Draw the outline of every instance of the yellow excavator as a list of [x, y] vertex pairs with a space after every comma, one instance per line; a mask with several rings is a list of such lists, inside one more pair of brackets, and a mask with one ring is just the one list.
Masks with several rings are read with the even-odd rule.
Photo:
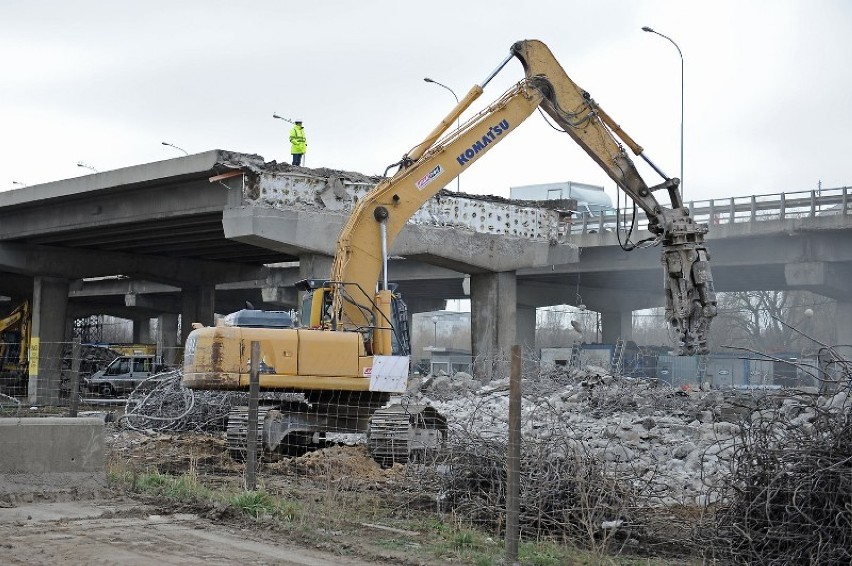
[[[647, 216], [649, 229], [662, 250], [667, 319], [678, 335], [677, 351], [682, 354], [706, 354], [710, 321], [716, 314], [716, 301], [704, 238], [707, 228], [694, 222], [681, 200], [678, 179], [666, 176], [588, 94], [571, 80], [544, 44], [533, 39], [515, 43], [504, 61], [480, 84], [475, 86], [423, 141], [392, 166], [398, 169], [358, 201], [339, 237], [330, 279], [302, 282], [306, 292], [298, 328], [285, 316], [246, 310], [235, 314], [229, 324], [195, 329], [186, 340], [183, 378], [186, 387], [198, 389], [248, 390], [251, 341], [260, 341], [260, 391], [278, 395], [273, 402], [260, 408], [257, 433], [265, 452], [280, 452], [292, 447], [320, 442], [325, 432], [367, 432], [367, 446], [375, 459], [386, 462], [403, 461], [439, 446], [447, 436], [447, 420], [429, 406], [388, 402], [392, 394], [404, 392], [409, 374], [408, 326], [405, 306], [388, 281], [386, 253], [408, 220], [424, 203], [507, 136], [539, 107], [594, 159]], [[459, 128], [448, 132], [462, 113], [481, 95], [486, 84], [515, 56], [525, 68], [525, 78]], [[233, 455], [245, 454], [248, 425], [246, 408], [233, 411], [226, 436]], [[658, 185], [648, 186], [639, 174], [626, 149], [643, 158], [663, 179]], [[663, 207], [653, 193], [666, 190], [671, 206]]]
[[26, 393], [29, 358], [29, 349], [31, 329], [30, 301], [23, 301], [6, 316], [0, 320], [0, 393], [12, 395], [20, 395]]

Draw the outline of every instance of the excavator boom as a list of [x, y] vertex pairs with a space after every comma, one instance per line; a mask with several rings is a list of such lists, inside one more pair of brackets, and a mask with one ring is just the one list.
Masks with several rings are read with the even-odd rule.
[[[383, 327], [373, 313], [388, 301], [381, 298], [387, 286], [379, 283], [375, 303], [371, 300], [386, 266], [387, 250], [418, 208], [510, 133], [540, 106], [580, 146], [647, 215], [650, 230], [662, 245], [667, 318], [678, 334], [678, 354], [706, 353], [710, 320], [716, 315], [716, 300], [704, 240], [706, 226], [696, 224], [682, 204], [678, 190], [679, 180], [666, 177], [644, 154], [643, 149], [582, 89], [565, 72], [545, 45], [536, 39], [514, 43], [510, 53], [520, 60], [527, 77], [456, 131], [439, 140], [459, 114], [479, 96], [484, 85], [476, 85], [439, 126], [398, 163], [399, 169], [359, 201], [340, 234], [332, 272], [332, 281], [346, 284], [346, 289], [359, 289], [360, 298], [341, 289], [334, 294], [332, 308], [333, 328], [352, 330]], [[625, 145], [635, 154], [643, 157], [664, 179], [659, 185], [648, 187], [625, 149]], [[390, 342], [389, 334], [377, 329], [372, 339], [372, 351], [386, 354]], [[663, 188], [667, 191], [671, 207], [663, 207], [652, 193]]]
[[[324, 431], [366, 432], [368, 448], [375, 459], [385, 462], [406, 462], [412, 454], [422, 454], [444, 444], [448, 431], [447, 420], [431, 407], [402, 401], [385, 406], [392, 394], [405, 392], [409, 374], [405, 311], [387, 281], [387, 252], [408, 221], [425, 202], [505, 138], [537, 109], [542, 108], [593, 158], [649, 218], [649, 228], [663, 246], [667, 315], [680, 336], [679, 352], [704, 353], [709, 322], [715, 314], [715, 299], [703, 236], [707, 228], [695, 224], [679, 199], [678, 180], [661, 175], [664, 182], [650, 188], [642, 179], [623, 146], [644, 157], [643, 151], [590, 97], [571, 80], [543, 44], [535, 40], [515, 43], [509, 56], [480, 85], [475, 85], [458, 105], [427, 136], [402, 157], [395, 172], [359, 200], [340, 234], [330, 280], [305, 280], [310, 295], [304, 300], [301, 326], [294, 327], [289, 317], [264, 325], [251, 324], [256, 311], [245, 312], [245, 325], [235, 317], [231, 325], [193, 329], [185, 344], [183, 382], [187, 387], [202, 389], [247, 389], [251, 365], [257, 366], [262, 390], [286, 392], [293, 397], [270, 401], [258, 410], [257, 433], [265, 454], [274, 455], [320, 444]], [[527, 76], [497, 100], [454, 131], [448, 131], [498, 71], [516, 56], [522, 62]], [[250, 423], [248, 407], [236, 407], [229, 417], [227, 435], [229, 450], [238, 457], [247, 455]], [[652, 192], [667, 189], [672, 207], [660, 206]], [[249, 343], [258, 341], [260, 358], [254, 365], [247, 355]]]

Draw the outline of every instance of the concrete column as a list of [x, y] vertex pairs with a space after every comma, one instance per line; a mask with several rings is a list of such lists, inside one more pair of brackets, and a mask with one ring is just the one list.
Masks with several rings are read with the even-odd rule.
[[[852, 345], [852, 302], [845, 302], [837, 301], [836, 306], [836, 313], [835, 317], [836, 321], [835, 339], [834, 343], [840, 345]], [[849, 355], [848, 347], [840, 351], [842, 355]]]
[[330, 277], [333, 258], [324, 255], [310, 254], [303, 254], [299, 256], [299, 263], [300, 279], [307, 279], [311, 278], [322, 279], [329, 279]]
[[35, 404], [58, 405], [63, 353], [66, 340], [66, 317], [69, 286], [67, 279], [36, 276], [34, 280], [28, 394], [30, 403]]
[[133, 337], [132, 341], [137, 344], [142, 343], [151, 343], [150, 317], [137, 317], [133, 319]]
[[181, 321], [181, 344], [185, 344], [186, 338], [192, 329], [192, 324], [196, 322], [200, 323], [206, 326], [211, 326], [214, 324], [215, 294], [215, 286], [211, 284], [202, 286], [182, 289], [181, 300], [182, 300]]
[[535, 350], [536, 316], [536, 307], [517, 307], [516, 314], [516, 328], [517, 344], [521, 345], [524, 349]]
[[158, 348], [158, 354], [162, 357], [163, 363], [170, 366], [181, 362], [177, 358], [176, 353], [178, 338], [178, 314], [166, 313], [158, 316], [157, 332], [156, 341]]
[[517, 289], [515, 271], [471, 275], [471, 316], [472, 350], [474, 361], [474, 373], [478, 379], [491, 380], [497, 376], [498, 363], [508, 359], [511, 346], [516, 342], [516, 308]]
[[620, 338], [627, 340], [633, 340], [632, 315], [632, 311], [616, 311], [612, 312], [601, 312], [601, 334], [603, 343], [614, 343]]

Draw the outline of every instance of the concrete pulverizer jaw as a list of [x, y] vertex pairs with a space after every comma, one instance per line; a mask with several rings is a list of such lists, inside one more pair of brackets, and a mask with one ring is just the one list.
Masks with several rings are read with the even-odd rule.
[[674, 243], [664, 242], [662, 260], [665, 272], [664, 281], [666, 300], [666, 318], [678, 334], [677, 355], [702, 355], [710, 352], [707, 344], [711, 320], [717, 313], [716, 298], [708, 260], [710, 256], [702, 243], [691, 241]]

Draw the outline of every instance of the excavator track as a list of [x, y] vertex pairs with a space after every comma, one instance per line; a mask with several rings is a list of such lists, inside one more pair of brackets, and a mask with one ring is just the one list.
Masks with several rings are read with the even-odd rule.
[[[237, 460], [243, 461], [247, 458], [248, 435], [248, 407], [244, 406], [231, 408], [228, 418], [226, 433], [228, 451], [233, 458]], [[257, 431], [258, 459], [264, 454], [264, 424], [269, 412], [276, 407], [270, 406], [263, 406], [258, 408]]]
[[409, 441], [410, 420], [408, 415], [403, 412], [384, 409], [378, 409], [370, 419], [370, 426], [367, 438], [369, 454], [380, 463], [389, 464], [408, 461], [410, 452]]
[[391, 465], [395, 463], [406, 463], [413, 459], [422, 458], [437, 452], [446, 441], [447, 433], [447, 419], [432, 407], [420, 405], [394, 404], [375, 411], [371, 418], [367, 435], [368, 450], [373, 459], [384, 465]]

